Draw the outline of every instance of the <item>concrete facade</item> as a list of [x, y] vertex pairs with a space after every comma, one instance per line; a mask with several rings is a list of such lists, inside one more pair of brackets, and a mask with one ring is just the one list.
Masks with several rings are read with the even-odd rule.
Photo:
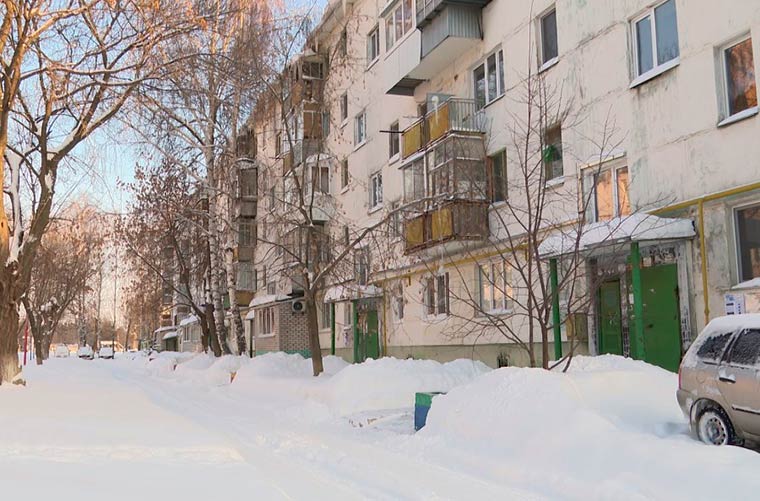
[[[676, 11], [677, 55], [639, 75], [636, 24], [666, 3], [641, 0], [607, 2], [491, 0], [478, 9], [482, 30], [480, 39], [451, 39], [420, 59], [422, 39], [427, 27], [412, 28], [389, 44], [386, 20], [404, 1], [378, 2], [358, 0], [331, 2], [314, 36], [318, 51], [331, 54], [344, 35], [347, 41], [346, 57], [330, 61], [323, 92], [332, 127], [324, 143], [330, 158], [330, 198], [335, 214], [326, 224], [337, 239], [346, 223], [357, 229], [377, 224], [405, 199], [402, 167], [409, 160], [393, 154], [388, 131], [395, 125], [402, 132], [420, 118], [419, 107], [451, 97], [476, 100], [475, 71], [494, 54], [503, 54], [503, 83], [498, 82], [499, 94], [478, 112], [486, 120], [485, 145], [487, 155], [506, 150], [506, 189], [521, 181], [514, 159], [521, 154], [513, 133], [525, 111], [525, 86], [531, 75], [540, 74], [544, 84], [562, 97], [575, 120], [561, 123], [562, 175], [552, 180], [549, 196], [556, 219], [570, 223], [578, 219], [578, 208], [592, 169], [627, 168], [626, 190], [631, 212], [693, 220], [696, 238], [643, 243], [643, 266], [652, 265], [664, 254], [677, 266], [682, 350], [710, 319], [725, 313], [726, 293], [741, 296], [745, 309], [760, 308], [758, 289], [737, 286], [749, 277], [740, 275], [737, 210], [760, 205], [759, 123], [756, 104], [732, 115], [727, 98], [725, 49], [748, 38], [755, 55], [740, 78], [753, 80], [760, 49], [760, 4], [751, 0], [737, 0], [729, 3], [673, 0], [666, 7]], [[444, 359], [475, 357], [495, 366], [501, 353], [513, 364], [526, 365], [525, 352], [495, 329], [472, 329], [472, 304], [456, 299], [470, 295], [477, 281], [477, 266], [493, 261], [495, 252], [475, 245], [441, 245], [405, 254], [403, 238], [387, 234], [381, 249], [373, 252], [370, 281], [383, 289], [383, 305], [380, 312], [381, 353], [400, 357], [419, 356]], [[449, 272], [450, 314], [429, 314], [425, 298], [429, 278]], [[349, 326], [349, 302], [338, 302], [336, 309], [336, 350], [348, 358], [354, 341]], [[541, 19], [554, 10], [556, 16], [557, 56], [542, 62]], [[258, 118], [259, 158], [275, 158], [273, 140], [279, 123]], [[496, 220], [514, 229], [518, 224], [502, 202], [488, 206], [492, 242], [503, 238]], [[598, 305], [590, 304], [586, 334], [577, 352], [598, 352]], [[379, 55], [369, 62], [367, 45], [375, 28], [379, 37]], [[365, 116], [366, 138], [355, 142], [355, 122], [360, 115]], [[382, 174], [381, 201], [373, 201], [373, 175]], [[330, 330], [320, 331], [322, 350], [330, 347]], [[344, 187], [340, 165], [347, 160], [350, 180]], [[257, 250], [257, 262], [266, 264], [269, 254]], [[594, 290], [583, 291], [590, 303], [595, 303]], [[390, 94], [405, 84], [407, 95]], [[514, 293], [525, 287], [515, 278]], [[259, 215], [267, 199], [259, 196]], [[515, 322], [505, 311], [505, 324]], [[276, 291], [288, 293], [287, 284]], [[273, 292], [259, 289], [258, 296]]]

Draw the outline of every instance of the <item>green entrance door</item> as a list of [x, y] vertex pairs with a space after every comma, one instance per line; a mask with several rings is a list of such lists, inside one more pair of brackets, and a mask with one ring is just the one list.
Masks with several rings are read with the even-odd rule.
[[611, 280], [602, 283], [599, 290], [599, 354], [612, 354], [623, 355], [622, 336], [622, 324], [621, 301], [620, 280]]
[[379, 330], [378, 313], [376, 309], [371, 309], [356, 316], [357, 326], [355, 330], [354, 347], [354, 359], [355, 363], [360, 363], [369, 358], [378, 359], [380, 354], [379, 343]]
[[678, 273], [676, 263], [641, 269], [644, 330], [645, 361], [674, 372], [678, 370], [681, 358], [680, 313], [678, 294]]

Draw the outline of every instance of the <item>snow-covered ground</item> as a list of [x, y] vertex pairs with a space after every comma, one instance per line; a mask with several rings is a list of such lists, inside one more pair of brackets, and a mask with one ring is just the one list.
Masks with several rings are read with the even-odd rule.
[[[42, 367], [27, 366], [27, 388], [0, 387], [0, 491], [3, 499], [130, 500], [303, 499], [753, 499], [760, 490], [760, 455], [747, 449], [706, 447], [690, 438], [674, 396], [677, 376], [642, 363], [611, 356], [576, 359], [568, 375], [533, 369], [490, 370], [481, 364], [462, 360], [450, 363], [387, 359], [349, 366], [337, 358], [327, 358], [325, 376], [310, 378], [310, 363], [297, 356], [274, 354], [255, 359], [192, 357], [166, 353], [155, 360], [132, 356], [111, 360], [52, 359]], [[425, 430], [413, 434], [412, 408], [415, 391], [449, 391], [435, 399]]]

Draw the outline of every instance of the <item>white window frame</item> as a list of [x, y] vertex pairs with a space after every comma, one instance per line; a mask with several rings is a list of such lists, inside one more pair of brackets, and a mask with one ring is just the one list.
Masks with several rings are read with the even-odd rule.
[[[485, 99], [483, 109], [500, 98], [504, 96], [505, 92], [504, 85], [505, 87], [504, 56], [503, 49], [500, 47], [490, 53], [471, 70], [473, 94], [473, 96], [477, 103], [477, 80], [475, 74], [482, 66], [484, 77], [485, 86], [484, 84]], [[490, 74], [488, 68], [488, 60], [491, 56], [495, 57], [496, 63], [496, 95], [491, 98], [489, 95], [489, 88], [488, 84]]]
[[[406, 37], [410, 33], [414, 32], [416, 28], [416, 1], [412, 0], [411, 5], [411, 13], [409, 13], [411, 19], [410, 28], [405, 32], [403, 27], [404, 13], [405, 0], [399, 0], [397, 5], [392, 8], [388, 12], [383, 18], [383, 23], [386, 41], [386, 53], [390, 52], [396, 48]], [[402, 12], [401, 20], [402, 26], [402, 34], [396, 39], [395, 32], [395, 13], [400, 9]], [[392, 29], [388, 30], [389, 24], [389, 19]]]
[[403, 284], [400, 282], [393, 288], [390, 300], [391, 302], [392, 320], [397, 324], [403, 322], [405, 305], [404, 292]]
[[354, 147], [359, 148], [367, 142], [368, 135], [367, 130], [367, 114], [366, 110], [367, 109], [363, 110], [354, 117]]
[[341, 161], [340, 167], [341, 171], [340, 173], [341, 187], [341, 191], [346, 191], [350, 184], [351, 179], [349, 169], [349, 162], [347, 157]]
[[327, 330], [331, 328], [331, 303], [322, 302], [321, 305], [319, 317], [319, 322], [320, 330]]
[[340, 97], [339, 106], [340, 106], [340, 110], [341, 124], [344, 125], [348, 122], [348, 93], [344, 92]]
[[[313, 188], [315, 193], [330, 194], [331, 192], [331, 187], [330, 164], [324, 161], [323, 161], [308, 165], [308, 172], [309, 176], [308, 181], [309, 190]], [[326, 176], [326, 191], [322, 189], [323, 176]]]
[[[401, 144], [401, 139], [400, 124], [399, 119], [390, 124], [389, 129], [389, 164], [400, 158]], [[395, 148], [395, 152], [393, 151]]]
[[379, 58], [381, 54], [380, 37], [380, 32], [379, 25], [375, 25], [372, 29], [367, 36], [367, 68], [371, 68]]
[[[498, 315], [511, 313], [513, 310], [513, 288], [511, 284], [511, 267], [505, 258], [495, 261], [491, 261], [477, 265], [476, 270], [478, 278], [479, 312], [491, 315]], [[492, 291], [488, 302], [491, 304], [484, 304], [484, 284], [485, 286], [484, 278], [487, 278], [488, 283]], [[501, 304], [496, 304], [494, 291], [499, 290], [502, 296], [501, 300]], [[483, 271], [483, 267], [487, 267], [488, 277], [484, 277]], [[496, 273], [500, 273], [497, 278], [493, 278]]]
[[555, 13], [555, 20], [556, 18], [556, 4], [553, 4], [537, 16], [537, 32], [539, 56], [539, 72], [543, 71], [555, 65], [559, 59], [559, 36], [558, 38], [559, 26], [556, 22], [557, 51], [557, 55], [547, 60], [544, 60], [544, 49], [543, 20], [553, 12]]
[[377, 171], [370, 175], [369, 184], [369, 207], [370, 211], [374, 211], [383, 207], [383, 184], [382, 171]]
[[627, 169], [628, 175], [629, 211], [630, 209], [630, 185], [631, 177], [629, 165], [625, 162], [615, 162], [612, 164], [601, 168], [595, 167], [589, 169], [583, 173], [583, 186], [584, 200], [588, 199], [585, 197], [591, 197], [588, 206], [588, 212], [587, 217], [588, 223], [594, 223], [599, 222], [596, 183], [596, 177], [608, 171], [611, 171], [611, 178], [613, 198], [612, 202], [613, 206], [613, 218], [621, 217], [620, 208], [620, 198], [618, 177], [621, 170]]
[[[629, 87], [633, 88], [644, 83], [673, 68], [680, 64], [680, 36], [679, 39], [679, 55], [672, 59], [661, 64], [658, 63], [655, 9], [666, 3], [669, 0], [663, 0], [651, 6], [637, 16], [631, 19], [629, 26], [631, 37], [632, 68], [634, 77]], [[641, 21], [649, 16], [650, 20], [653, 68], [643, 73], [640, 73], [639, 64], [637, 23]], [[676, 5], [676, 16], [678, 16], [678, 11]], [[676, 30], [678, 33], [678, 26], [676, 23]]]
[[[733, 123], [758, 114], [759, 109], [758, 105], [746, 109], [730, 115], [730, 106], [728, 92], [728, 79], [726, 63], [726, 51], [731, 48], [749, 39], [752, 40], [752, 34], [748, 32], [741, 36], [733, 39], [727, 43], [721, 45], [719, 50], [720, 80], [722, 89], [721, 90], [720, 107], [722, 120], [718, 124], [719, 127]], [[753, 63], [757, 69], [755, 62], [755, 53], [753, 49]], [[756, 81], [757, 86], [757, 71], [755, 71]]]
[[256, 314], [259, 319], [257, 337], [262, 338], [267, 337], [271, 337], [275, 335], [275, 306], [270, 306], [261, 309]]

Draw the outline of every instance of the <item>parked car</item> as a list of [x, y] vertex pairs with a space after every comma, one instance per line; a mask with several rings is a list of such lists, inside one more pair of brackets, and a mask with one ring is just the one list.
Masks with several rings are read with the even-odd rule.
[[760, 314], [720, 317], [710, 322], [700, 334], [687, 352], [680, 366], [677, 398], [682, 410], [689, 421], [692, 433], [705, 443], [716, 445], [742, 444], [746, 441], [760, 442]]
[[55, 347], [54, 353], [54, 357], [57, 358], [65, 358], [69, 357], [70, 353], [68, 348], [69, 347], [64, 344], [60, 344]]
[[94, 353], [93, 349], [89, 346], [83, 346], [79, 348], [77, 352], [77, 356], [82, 359], [91, 360], [94, 358]]
[[105, 347], [101, 347], [98, 353], [99, 358], [109, 359], [113, 359], [114, 357], [114, 351], [113, 347], [109, 346], [103, 346]]

